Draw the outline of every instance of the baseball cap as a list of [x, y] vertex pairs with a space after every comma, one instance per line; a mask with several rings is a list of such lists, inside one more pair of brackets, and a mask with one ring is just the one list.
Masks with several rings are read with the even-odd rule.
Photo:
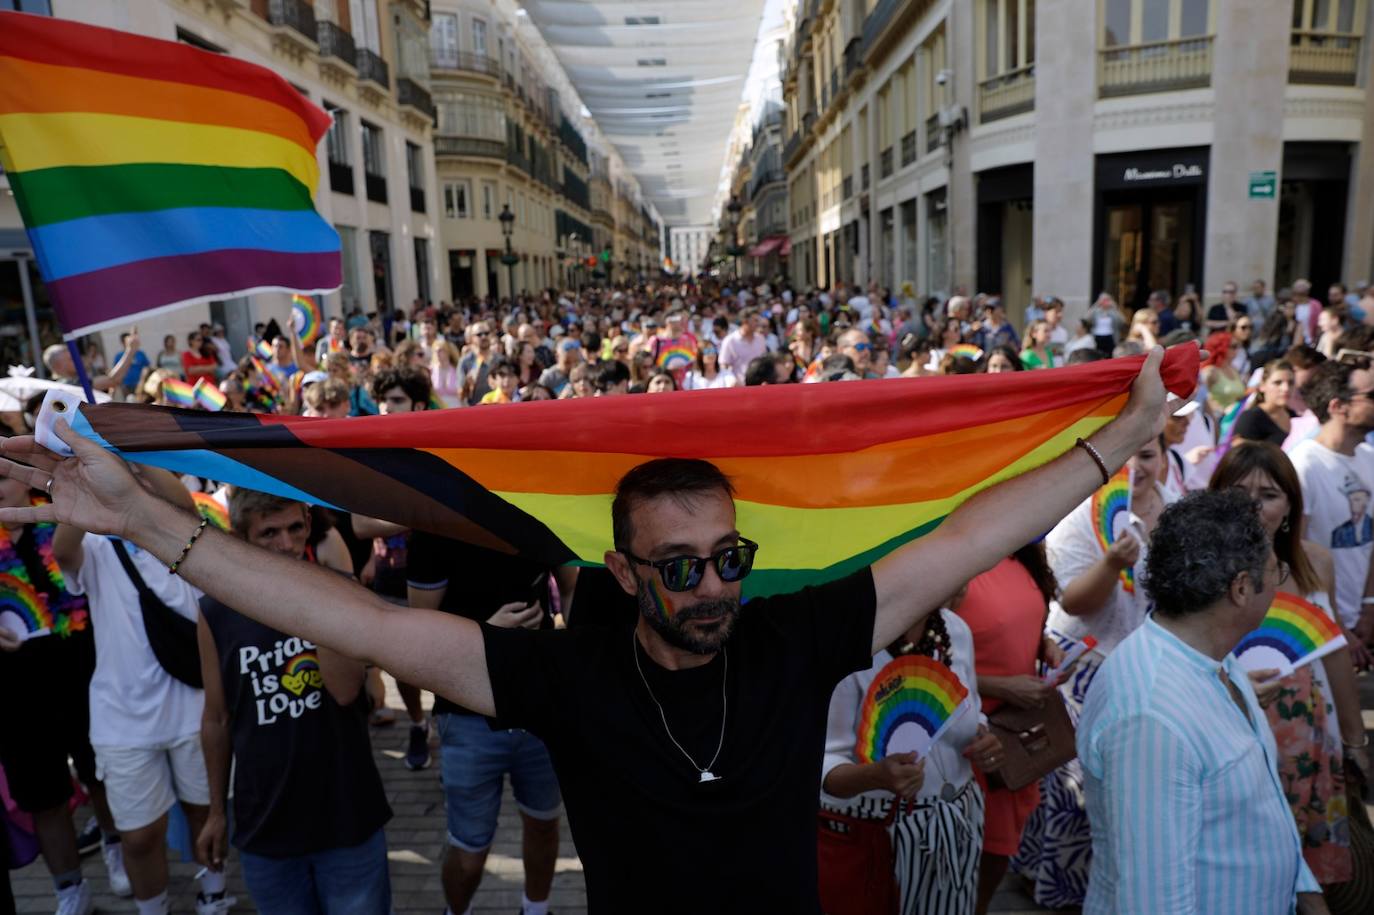
[[1171, 416], [1180, 417], [1188, 417], [1200, 408], [1200, 403], [1195, 400], [1181, 398], [1177, 394], [1170, 393], [1166, 400], [1166, 406]]
[[324, 371], [316, 370], [306, 373], [302, 378], [301, 383], [303, 387], [315, 383], [326, 381], [329, 377], [328, 373]]

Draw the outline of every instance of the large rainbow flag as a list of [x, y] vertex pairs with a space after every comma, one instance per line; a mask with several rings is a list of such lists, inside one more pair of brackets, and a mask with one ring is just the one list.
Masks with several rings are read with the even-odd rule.
[[[956, 506], [986, 487], [1052, 460], [1118, 415], [1144, 356], [1039, 372], [679, 392], [668, 395], [550, 401], [339, 420], [172, 409], [123, 404], [80, 405], [73, 428], [131, 460], [377, 517], [551, 563], [599, 564], [612, 544], [610, 506], [618, 478], [638, 463], [664, 456], [708, 459], [730, 475], [737, 489], [738, 530], [761, 545], [746, 594], [778, 593], [846, 573], [935, 528]], [[1197, 348], [1171, 349], [1163, 364], [1169, 388], [1187, 396], [1197, 383]]]
[[315, 212], [313, 197], [319, 178], [316, 148], [331, 118], [270, 69], [185, 45], [43, 16], [0, 12], [0, 155], [50, 297], [68, 338], [125, 321], [130, 314], [154, 312], [189, 302], [269, 290], [324, 292], [340, 287], [341, 271], [338, 233]]

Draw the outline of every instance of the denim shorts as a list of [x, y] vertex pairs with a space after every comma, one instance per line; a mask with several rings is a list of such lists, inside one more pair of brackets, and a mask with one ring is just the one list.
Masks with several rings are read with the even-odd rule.
[[509, 772], [517, 808], [533, 819], [552, 820], [561, 812], [561, 794], [548, 751], [538, 738], [522, 730], [493, 731], [483, 716], [446, 713], [435, 716], [441, 741], [441, 774], [445, 794], [448, 838], [450, 844], [465, 851], [480, 852], [490, 847], [496, 831], [503, 790], [503, 776]]
[[264, 915], [385, 915], [391, 911], [391, 897], [385, 833], [381, 829], [355, 847], [334, 849], [288, 858], [272, 858], [240, 852], [240, 860], [245, 883], [258, 911]]

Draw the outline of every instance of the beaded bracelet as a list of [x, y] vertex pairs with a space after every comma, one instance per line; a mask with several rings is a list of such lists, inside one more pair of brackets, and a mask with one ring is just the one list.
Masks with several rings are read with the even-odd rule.
[[168, 571], [172, 574], [177, 574], [179, 568], [208, 525], [208, 519], [202, 518], [198, 526], [189, 539], [175, 562], [168, 567]]
[[1103, 476], [1103, 486], [1110, 482], [1111, 476], [1101, 455], [1091, 443], [1079, 437], [1075, 442], [1075, 447], [1081, 448], [1088, 454], [1098, 467]]

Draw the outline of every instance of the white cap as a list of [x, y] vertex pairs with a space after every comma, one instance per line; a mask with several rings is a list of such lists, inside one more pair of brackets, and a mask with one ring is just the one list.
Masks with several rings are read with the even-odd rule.
[[1200, 403], [1195, 400], [1186, 400], [1175, 394], [1170, 393], [1167, 398], [1166, 402], [1166, 406], [1169, 410], [1171, 416], [1178, 417], [1187, 417], [1191, 415], [1200, 408]]

